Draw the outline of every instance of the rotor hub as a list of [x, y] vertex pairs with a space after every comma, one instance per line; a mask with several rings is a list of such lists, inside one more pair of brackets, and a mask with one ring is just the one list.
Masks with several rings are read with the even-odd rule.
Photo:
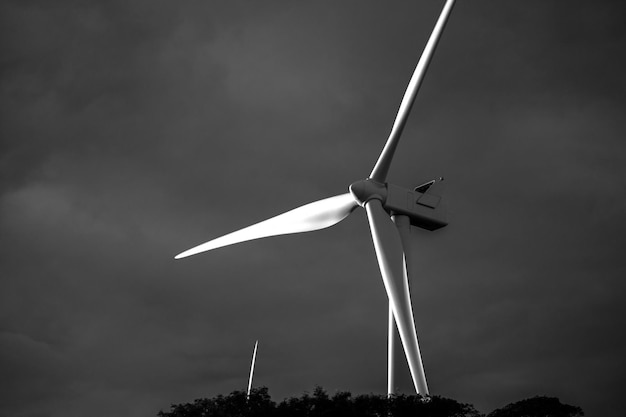
[[360, 206], [364, 207], [368, 200], [377, 199], [384, 203], [387, 197], [387, 188], [386, 184], [375, 181], [371, 179], [365, 179], [353, 183], [348, 187], [351, 193]]

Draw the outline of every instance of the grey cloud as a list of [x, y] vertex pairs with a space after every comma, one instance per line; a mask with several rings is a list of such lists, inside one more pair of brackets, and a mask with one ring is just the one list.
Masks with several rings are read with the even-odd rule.
[[[2, 395], [1, 412], [17, 415], [80, 415], [98, 409], [102, 415], [150, 415], [170, 404], [244, 388], [254, 339], [262, 339], [256, 379], [277, 398], [299, 394], [319, 383], [330, 389], [380, 393], [385, 388], [387, 303], [362, 211], [329, 230], [246, 243], [176, 263], [171, 257], [188, 247], [319, 198], [345, 192], [347, 184], [368, 174], [386, 137], [408, 78], [441, 5], [399, 2], [383, 9], [378, 2], [331, 3], [173, 2], [7, 2], [2, 3], [1, 80], [0, 296], [1, 360], [16, 382]], [[534, 394], [559, 395], [563, 401], [582, 406], [588, 414], [613, 415], [622, 380], [624, 339], [617, 330], [622, 324], [624, 220], [623, 65], [620, 55], [624, 41], [619, 3], [501, 2], [458, 2], [414, 109], [389, 178], [407, 187], [436, 176], [445, 175], [451, 214], [449, 228], [416, 236], [421, 271], [413, 293], [420, 340], [432, 391], [474, 403], [484, 412]], [[573, 381], [593, 380], [597, 390]]]

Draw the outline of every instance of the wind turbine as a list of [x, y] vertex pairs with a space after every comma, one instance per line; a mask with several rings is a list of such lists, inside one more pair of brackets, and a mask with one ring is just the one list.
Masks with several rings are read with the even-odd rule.
[[350, 192], [309, 203], [269, 219], [212, 240], [183, 252], [174, 258], [178, 259], [236, 243], [272, 236], [312, 231], [329, 227], [342, 221], [359, 206], [365, 208], [380, 270], [389, 301], [389, 353], [388, 393], [393, 394], [395, 385], [394, 362], [398, 360], [393, 354], [394, 327], [397, 327], [415, 389], [418, 394], [429, 395], [416, 332], [409, 289], [408, 272], [412, 261], [410, 255], [410, 233], [411, 225], [428, 230], [435, 230], [447, 225], [446, 215], [442, 202], [442, 185], [440, 180], [432, 180], [411, 190], [385, 182], [392, 159], [416, 96], [455, 1], [447, 0], [414, 71], [402, 100], [389, 137], [375, 165], [368, 178], [352, 183], [349, 187]]
[[257, 340], [254, 347], [252, 359], [248, 385], [247, 390], [247, 397], [249, 400], [252, 384], [253, 376], [256, 358], [258, 346], [258, 340]]

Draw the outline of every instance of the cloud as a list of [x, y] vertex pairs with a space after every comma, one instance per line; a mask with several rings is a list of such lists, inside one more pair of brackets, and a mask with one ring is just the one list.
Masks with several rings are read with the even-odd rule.
[[[179, 262], [171, 257], [190, 246], [315, 200], [346, 191], [347, 185], [370, 171], [388, 133], [403, 90], [441, 5], [410, 3], [382, 9], [377, 2], [306, 4], [226, 2], [175, 4], [170, 2], [46, 3], [3, 2], [1, 13], [0, 233], [2, 237], [0, 315], [2, 360], [15, 383], [3, 397], [3, 411], [12, 415], [63, 414], [99, 409], [103, 415], [146, 415], [175, 403], [245, 387], [253, 340], [261, 339], [256, 379], [276, 396], [297, 395], [318, 383], [332, 389], [379, 393], [385, 388], [387, 304], [362, 210], [329, 230], [246, 243]], [[598, 415], [617, 400], [624, 341], [618, 331], [621, 316], [624, 181], [621, 62], [624, 34], [616, 2], [560, 8], [554, 2], [514, 3], [458, 2], [398, 149], [389, 180], [407, 187], [441, 175], [446, 177], [451, 226], [434, 233], [417, 233], [416, 254], [421, 263], [413, 294], [421, 345], [432, 391], [476, 404], [484, 411], [533, 394], [557, 395]], [[579, 381], [582, 375], [604, 389], [594, 395]]]

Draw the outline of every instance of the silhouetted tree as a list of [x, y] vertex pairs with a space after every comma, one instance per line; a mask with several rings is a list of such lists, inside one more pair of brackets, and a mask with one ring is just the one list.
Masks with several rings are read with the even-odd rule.
[[558, 398], [541, 396], [538, 396], [510, 404], [500, 409], [497, 409], [489, 413], [487, 417], [577, 417], [584, 416], [584, 413], [580, 407], [573, 406], [561, 403]]
[[274, 414], [276, 408], [276, 404], [272, 401], [268, 391], [268, 387], [260, 387], [251, 390], [249, 398], [247, 402], [248, 412], [247, 416], [254, 417], [259, 417], [270, 416]]
[[171, 411], [167, 412], [159, 411], [158, 417], [263, 417], [275, 415], [276, 404], [271, 400], [267, 387], [252, 389], [248, 400], [245, 392], [241, 391], [235, 391], [227, 396], [219, 395], [211, 399], [197, 399], [192, 403], [171, 405]]
[[[210, 399], [202, 398], [186, 404], [173, 404], [169, 412], [160, 411], [157, 417], [410, 417], [486, 417], [469, 404], [463, 404], [451, 399], [435, 396], [426, 398], [419, 395], [398, 395], [392, 396], [368, 394], [354, 397], [348, 392], [338, 392], [331, 397], [322, 387], [316, 386], [312, 395], [305, 392], [301, 397], [291, 397], [277, 404], [271, 400], [267, 387], [253, 389], [248, 399], [244, 391], [235, 391], [226, 396], [220, 395]], [[534, 397], [505, 406], [490, 413], [487, 417], [581, 417], [585, 414], [579, 407], [563, 404], [557, 398], [543, 397]]]
[[377, 395], [372, 394], [368, 395], [358, 395], [353, 401], [353, 412], [354, 417], [366, 416], [367, 417], [384, 417], [389, 415], [389, 401], [386, 395]]
[[419, 395], [395, 395], [390, 398], [390, 403], [389, 407], [392, 416], [397, 417], [411, 417], [415, 416], [434, 417], [479, 417], [482, 415], [470, 404], [463, 404], [453, 400], [437, 396], [429, 397], [423, 397]]
[[317, 386], [312, 396], [306, 393], [298, 399], [294, 397], [283, 400], [277, 407], [277, 417], [333, 417], [337, 416], [346, 417], [389, 417], [386, 397], [370, 395], [364, 395], [353, 398], [349, 392], [337, 392], [332, 398], [324, 391], [322, 387]]
[[339, 392], [330, 397], [322, 387], [316, 386], [312, 395], [305, 393], [300, 397], [287, 398], [277, 405], [271, 399], [266, 387], [253, 389], [248, 399], [243, 391], [235, 391], [227, 396], [219, 395], [211, 399], [197, 399], [192, 403], [172, 405], [169, 412], [159, 412], [158, 417], [406, 417], [479, 417], [480, 415], [471, 405], [459, 403], [453, 400], [440, 397], [432, 397], [427, 400], [418, 395], [412, 396], [401, 395], [389, 397], [380, 395], [361, 395], [354, 397], [348, 392]]

